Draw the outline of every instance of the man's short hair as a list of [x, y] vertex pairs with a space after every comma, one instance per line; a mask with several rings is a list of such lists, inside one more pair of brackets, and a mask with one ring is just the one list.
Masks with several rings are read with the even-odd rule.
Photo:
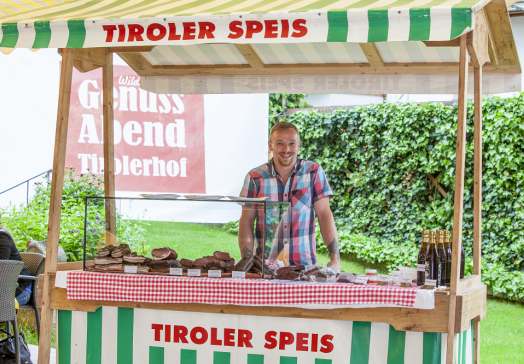
[[291, 129], [295, 130], [300, 141], [300, 137], [298, 129], [295, 125], [289, 122], [281, 121], [280, 121], [273, 126], [270, 131], [270, 141], [274, 131], [281, 130], [286, 130]]

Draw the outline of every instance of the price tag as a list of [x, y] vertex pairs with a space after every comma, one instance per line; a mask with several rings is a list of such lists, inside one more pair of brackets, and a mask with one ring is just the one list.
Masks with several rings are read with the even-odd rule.
[[139, 267], [135, 266], [124, 266], [124, 273], [134, 273], [136, 274], [137, 272], [137, 268]]
[[220, 278], [221, 276], [222, 271], [220, 270], [209, 270], [208, 273], [208, 277], [216, 278]]
[[407, 277], [400, 277], [400, 282], [411, 283], [412, 283], [412, 278], [409, 276], [405, 276]]
[[193, 277], [197, 277], [201, 276], [201, 271], [198, 269], [188, 269], [188, 276]]
[[426, 279], [425, 280], [425, 285], [430, 286], [431, 286], [435, 287], [437, 282], [436, 280]]
[[246, 274], [246, 272], [240, 271], [233, 271], [232, 274], [232, 278], [245, 278]]
[[425, 272], [425, 264], [417, 264], [417, 271], [420, 272]]
[[378, 275], [377, 278], [378, 276], [378, 281], [383, 282], [389, 282], [391, 277], [388, 275]]
[[183, 275], [183, 268], [170, 268], [170, 272], [169, 273], [170, 275], [181, 276]]
[[358, 277], [357, 275], [355, 282], [353, 283], [362, 284], [367, 284], [368, 280], [369, 277], [367, 276], [359, 275]]

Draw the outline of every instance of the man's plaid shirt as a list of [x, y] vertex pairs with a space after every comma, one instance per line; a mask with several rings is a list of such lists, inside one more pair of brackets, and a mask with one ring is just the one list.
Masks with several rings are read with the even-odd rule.
[[[333, 193], [322, 167], [313, 162], [297, 159], [297, 163], [286, 185], [275, 170], [272, 160], [250, 171], [246, 176], [240, 196], [251, 198], [267, 197], [267, 201], [291, 202], [291, 213], [287, 212], [277, 219], [277, 223], [281, 223], [278, 239], [271, 239], [280, 245], [278, 249], [279, 253], [285, 244], [289, 244], [289, 257], [290, 265], [306, 264], [316, 264], [315, 218], [314, 203], [326, 197], [332, 197]], [[261, 254], [263, 222], [263, 208], [258, 210], [256, 221], [255, 236], [257, 243], [257, 254]]]

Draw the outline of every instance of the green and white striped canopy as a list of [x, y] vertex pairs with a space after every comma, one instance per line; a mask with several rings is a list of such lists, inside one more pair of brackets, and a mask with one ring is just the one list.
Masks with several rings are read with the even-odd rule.
[[212, 43], [248, 43], [252, 44], [345, 42], [354, 43], [405, 41], [440, 41], [451, 40], [475, 27], [475, 15], [489, 0], [251, 0], [76, 0], [60, 2], [48, 0], [0, 0], [0, 47], [13, 48], [79, 48], [127, 46], [186, 45]]

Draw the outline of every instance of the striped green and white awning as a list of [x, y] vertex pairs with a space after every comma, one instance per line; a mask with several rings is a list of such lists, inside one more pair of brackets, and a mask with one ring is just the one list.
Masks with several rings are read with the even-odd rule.
[[95, 47], [177, 45], [232, 43], [266, 44], [277, 43], [309, 43], [342, 42], [356, 43], [406, 41], [441, 41], [450, 40], [474, 28], [476, 14], [489, 0], [301, 0], [297, 1], [281, 0], [118, 0], [76, 0], [60, 2], [49, 5], [50, 0], [1, 0], [0, 5], [0, 29], [0, 47], [19, 48], [88, 48]]

